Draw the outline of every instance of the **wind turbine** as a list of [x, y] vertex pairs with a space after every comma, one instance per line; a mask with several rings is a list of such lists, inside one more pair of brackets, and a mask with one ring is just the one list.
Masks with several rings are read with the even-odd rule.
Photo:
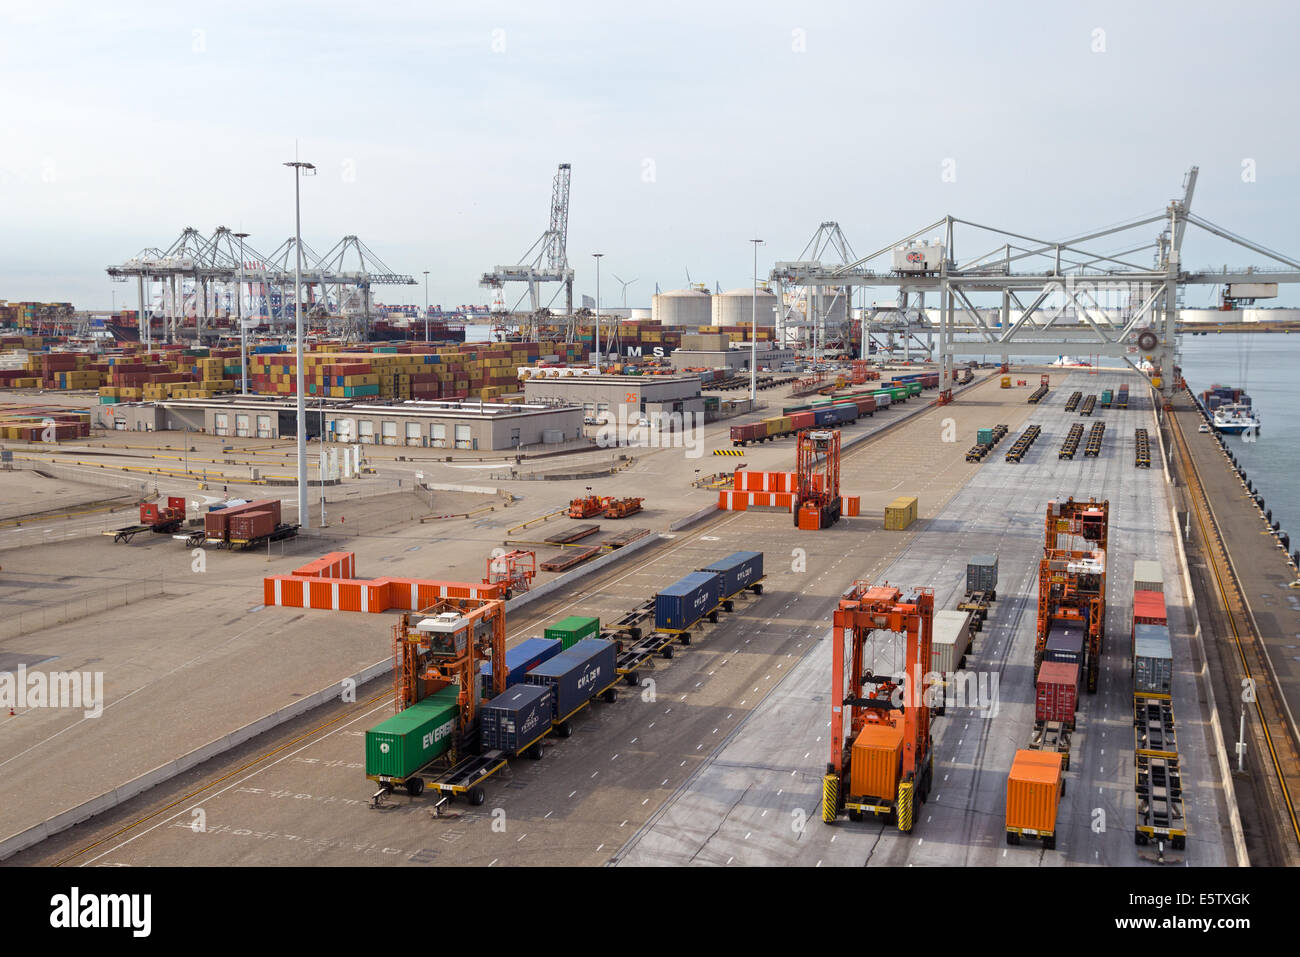
[[626, 290], [628, 286], [639, 280], [635, 277], [633, 280], [625, 281], [616, 275], [612, 277], [622, 285], [622, 306], [626, 309]]

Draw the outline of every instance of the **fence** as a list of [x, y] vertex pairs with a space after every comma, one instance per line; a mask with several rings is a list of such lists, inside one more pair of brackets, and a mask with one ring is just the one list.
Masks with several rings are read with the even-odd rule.
[[0, 639], [13, 638], [57, 625], [75, 621], [116, 608], [136, 603], [165, 594], [165, 581], [160, 580], [102, 589], [62, 602], [11, 615], [0, 622]]

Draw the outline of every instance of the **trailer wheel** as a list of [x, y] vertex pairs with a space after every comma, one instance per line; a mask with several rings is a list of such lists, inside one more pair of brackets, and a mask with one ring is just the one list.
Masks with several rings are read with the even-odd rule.
[[733, 612], [734, 608], [734, 604], [732, 600], [728, 600], [723, 603], [723, 609], [729, 613]]
[[1063, 776], [1061, 784], [1061, 797], [1065, 796], [1067, 788], [1067, 781]]
[[476, 786], [467, 791], [467, 799], [469, 804], [473, 806], [480, 806], [484, 804], [486, 799], [485, 789], [480, 786]]
[[1176, 850], [1185, 850], [1185, 836], [1174, 836], [1171, 840], [1172, 847]]
[[691, 640], [691, 636], [689, 632], [682, 632], [678, 637], [679, 642], [684, 645], [689, 645]]
[[1148, 842], [1147, 836], [1138, 830], [1135, 834], [1135, 844], [1139, 846], [1145, 846]]
[[1006, 841], [1008, 845], [1020, 845], [1020, 835], [1014, 832], [1008, 831], [1006, 835]]
[[624, 678], [625, 682], [630, 686], [635, 686], [637, 683], [637, 673], [627, 673]]
[[423, 793], [425, 785], [423, 779], [418, 777], [414, 777], [406, 780], [405, 785], [406, 790], [409, 796], [414, 797], [418, 797]]
[[570, 723], [566, 721], [556, 726], [556, 732], [558, 737], [567, 739], [571, 737], [574, 732]]
[[605, 702], [612, 704], [617, 700], [617, 689], [610, 687], [602, 693], [602, 697]]
[[525, 755], [529, 760], [541, 760], [543, 756], [543, 749], [540, 741], [532, 745], [526, 750]]
[[989, 601], [991, 602], [996, 600], [997, 594], [995, 588], [989, 592]]
[[763, 592], [763, 584], [754, 584], [751, 589], [755, 595], [761, 595]]
[[1054, 850], [1056, 846], [1056, 839], [1054, 834], [1053, 836], [1043, 837], [1042, 842], [1044, 850]]
[[851, 822], [860, 823], [862, 819], [862, 811], [850, 809], [848, 812], [848, 816]]
[[709, 614], [708, 619], [710, 623], [718, 623], [718, 612], [715, 610]]

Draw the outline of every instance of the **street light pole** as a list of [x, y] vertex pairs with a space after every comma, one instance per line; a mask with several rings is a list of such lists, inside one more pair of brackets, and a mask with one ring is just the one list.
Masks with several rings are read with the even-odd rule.
[[425, 332], [425, 342], [430, 341], [429, 308], [428, 281], [429, 271], [424, 270], [423, 274], [425, 278], [424, 324]]
[[309, 528], [310, 517], [307, 502], [306, 430], [304, 332], [301, 305], [301, 281], [302, 259], [300, 206], [300, 180], [304, 170], [316, 170], [313, 164], [296, 160], [282, 164], [294, 168], [295, 188], [295, 321], [296, 343], [296, 388], [297, 398], [296, 409], [297, 445], [298, 521], [304, 529]]
[[756, 238], [752, 240], [754, 252], [753, 286], [752, 301], [751, 352], [751, 386], [750, 393], [751, 403], [756, 403], [756, 351], [757, 329], [756, 319], [757, 299], [757, 253], [759, 245], [764, 241]]
[[234, 233], [239, 240], [240, 257], [237, 290], [237, 314], [240, 330], [241, 354], [241, 394], [246, 396], [248, 392], [247, 369], [247, 354], [246, 331], [242, 313], [242, 300], [244, 276], [244, 239], [251, 234], [244, 232]]
[[597, 283], [596, 309], [595, 320], [595, 347], [594, 351], [595, 361], [595, 370], [598, 375], [600, 372], [600, 347], [599, 332], [600, 310], [600, 260], [604, 254], [599, 252], [592, 254], [596, 261]]

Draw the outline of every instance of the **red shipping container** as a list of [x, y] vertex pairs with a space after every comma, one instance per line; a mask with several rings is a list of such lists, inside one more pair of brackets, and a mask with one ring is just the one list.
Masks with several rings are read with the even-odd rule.
[[1042, 721], [1060, 721], [1073, 729], [1077, 705], [1079, 666], [1071, 663], [1044, 661], [1040, 667], [1036, 685], [1036, 702], [1035, 719]]
[[815, 412], [810, 411], [796, 412], [790, 415], [792, 425], [795, 430], [800, 430], [812, 428], [815, 424]]
[[276, 524], [270, 511], [246, 511], [230, 516], [229, 521], [229, 537], [231, 541], [246, 542], [261, 538], [270, 534], [274, 531]]
[[1159, 591], [1134, 591], [1134, 624], [1167, 624], [1167, 612], [1164, 594]]

